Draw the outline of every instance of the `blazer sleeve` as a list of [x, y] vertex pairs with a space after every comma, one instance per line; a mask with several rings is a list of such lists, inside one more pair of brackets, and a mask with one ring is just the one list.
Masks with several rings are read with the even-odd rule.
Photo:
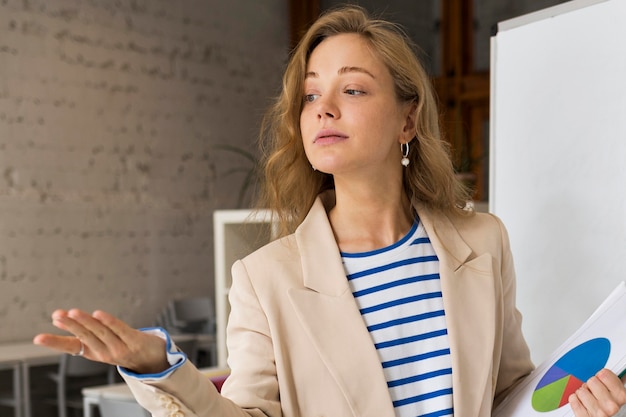
[[229, 351], [230, 374], [222, 387], [220, 394], [210, 380], [188, 361], [166, 378], [159, 380], [140, 380], [122, 375], [139, 403], [156, 417], [251, 417], [281, 417], [281, 410], [274, 357], [268, 322], [249, 278], [248, 273], [242, 261], [237, 261], [232, 267], [233, 283], [229, 295], [232, 308], [227, 331]]
[[[232, 400], [251, 414], [273, 417], [281, 416], [281, 407], [273, 340], [267, 314], [273, 307], [263, 304], [252, 282], [248, 268], [262, 268], [271, 270], [268, 265], [253, 261], [250, 256], [241, 261], [234, 262], [232, 269], [232, 283], [229, 293], [229, 300], [231, 307], [227, 328], [228, 360], [230, 374], [222, 387], [221, 393]], [[268, 274], [262, 273], [263, 278], [268, 278]]]
[[210, 379], [203, 375], [192, 363], [188, 361], [176, 370], [168, 377], [161, 380], [141, 380], [122, 375], [139, 404], [148, 410], [153, 417], [188, 417], [239, 416], [246, 417], [250, 415], [245, 413], [235, 404], [220, 395]]
[[494, 406], [500, 403], [511, 389], [534, 369], [530, 356], [530, 352], [522, 332], [522, 316], [516, 306], [516, 279], [512, 252], [507, 231], [501, 220], [494, 216], [497, 220], [500, 229], [502, 248], [501, 271], [502, 293], [501, 297], [502, 333], [501, 343], [502, 343], [499, 371], [495, 392]]

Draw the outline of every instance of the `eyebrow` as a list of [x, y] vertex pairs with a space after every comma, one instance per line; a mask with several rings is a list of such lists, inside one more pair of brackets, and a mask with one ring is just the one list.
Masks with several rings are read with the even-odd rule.
[[[345, 66], [336, 71], [340, 75], [356, 72], [357, 73], [363, 73], [370, 76], [371, 78], [376, 79], [376, 78], [371, 72], [366, 69], [362, 67], [352, 66]], [[319, 74], [313, 71], [305, 72], [305, 78], [315, 78], [319, 77]]]

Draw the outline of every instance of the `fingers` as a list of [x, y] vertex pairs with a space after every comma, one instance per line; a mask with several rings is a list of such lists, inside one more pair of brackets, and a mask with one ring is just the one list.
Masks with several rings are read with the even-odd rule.
[[[81, 346], [84, 346], [84, 356], [89, 359], [115, 364], [115, 359], [112, 352], [123, 352], [126, 344], [107, 325], [91, 315], [79, 309], [57, 310], [52, 313], [52, 322], [54, 326], [69, 333], [74, 336], [63, 336], [48, 334], [41, 334], [32, 339], [34, 343], [67, 353], [75, 354], [81, 350]], [[121, 326], [119, 319], [117, 326]]]
[[[127, 334], [134, 331], [124, 323], [103, 312], [99, 312], [99, 314], [89, 314], [83, 311], [76, 309], [68, 310], [67, 315], [60, 314], [56, 319], [61, 322], [63, 326], [82, 340], [86, 348], [85, 353], [85, 357], [103, 362], [118, 364], [126, 357], [129, 356], [129, 348], [127, 344], [127, 340], [119, 336], [116, 331], [109, 327], [109, 323], [112, 323], [119, 328], [125, 328]], [[101, 321], [99, 317], [105, 318], [105, 322]]]
[[72, 334], [74, 336], [63, 336], [48, 334], [41, 334], [32, 339], [34, 343], [72, 354], [79, 352], [81, 348], [81, 341], [84, 347], [84, 358], [120, 366], [142, 373], [158, 373], [170, 367], [165, 352], [165, 341], [161, 338], [132, 328], [122, 321], [103, 311], [96, 311], [90, 314], [78, 309], [70, 310], [56, 310], [52, 315], [53, 325]]
[[98, 336], [109, 346], [109, 350], [113, 353], [115, 352], [119, 355], [123, 355], [129, 357], [137, 354], [141, 354], [144, 350], [146, 341], [146, 336], [141, 332], [129, 326], [124, 322], [109, 314], [100, 310], [98, 310], [93, 313], [91, 318], [97, 322], [99, 326], [95, 328], [90, 328], [92, 332], [102, 331]]
[[115, 336], [118, 340], [128, 340], [132, 338], [136, 334], [136, 330], [127, 325], [126, 323], [109, 314], [105, 312], [100, 310], [96, 310], [92, 315], [93, 318], [103, 325], [111, 332], [111, 336]]
[[62, 336], [50, 334], [40, 334], [35, 336], [33, 340], [34, 344], [42, 346], [56, 350], [66, 353], [74, 354], [80, 351], [81, 344], [79, 339], [73, 336]]
[[[81, 347], [81, 341], [74, 336], [62, 336], [51, 334], [39, 334], [33, 338], [33, 343], [67, 353], [75, 353], [80, 351]], [[72, 333], [65, 324], [63, 320], [60, 321], [56, 318], [61, 318], [67, 315], [67, 312], [63, 310], [56, 310], [52, 315], [54, 325], [61, 329]]]
[[607, 369], [602, 369], [604, 370], [599, 371], [597, 375], [598, 380], [607, 388], [612, 398], [620, 405], [626, 404], [626, 389], [624, 386], [624, 382], [622, 382], [616, 374], [611, 371]]
[[569, 402], [574, 412], [577, 417], [596, 416], [612, 416], [618, 413], [619, 409], [626, 403], [626, 390], [617, 376], [612, 372], [604, 368], [586, 382], [573, 394], [569, 397]]
[[159, 373], [170, 367], [165, 354], [165, 340], [155, 335], [148, 334], [129, 327], [126, 323], [107, 313], [102, 311], [95, 311], [92, 316], [102, 324], [118, 339], [124, 341], [124, 347], [123, 351], [117, 353], [117, 357], [123, 361], [125, 368], [133, 370], [138, 373]]
[[585, 407], [580, 400], [578, 396], [578, 391], [577, 393], [571, 394], [568, 400], [571, 407], [576, 417], [586, 417], [591, 415], [587, 413], [587, 411]]

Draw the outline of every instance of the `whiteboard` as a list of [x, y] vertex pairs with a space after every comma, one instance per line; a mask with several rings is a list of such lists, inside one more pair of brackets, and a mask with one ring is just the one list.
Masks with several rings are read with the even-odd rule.
[[626, 0], [573, 1], [499, 24], [497, 33], [491, 41], [490, 199], [489, 210], [502, 218], [509, 232], [516, 267], [518, 288], [517, 301], [524, 318], [523, 327], [535, 363], [540, 363], [570, 335], [574, 332], [626, 275]]

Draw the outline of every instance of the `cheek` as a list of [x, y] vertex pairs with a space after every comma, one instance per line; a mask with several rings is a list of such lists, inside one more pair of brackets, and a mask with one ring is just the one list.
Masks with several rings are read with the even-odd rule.
[[307, 123], [307, 117], [303, 111], [300, 116], [300, 133], [305, 153], [308, 157], [309, 146], [311, 142], [310, 138], [311, 134], [310, 129], [310, 123]]
[[316, 132], [316, 126], [315, 119], [309, 114], [305, 111], [303, 111], [300, 116], [300, 132], [306, 149], [307, 144], [312, 141]]
[[376, 121], [380, 128], [384, 130], [395, 139], [399, 139], [401, 136], [405, 125], [405, 121], [402, 116], [403, 110], [397, 106], [390, 106], [385, 109], [385, 111], [378, 113]]
[[305, 111], [303, 110], [300, 115], [299, 122], [300, 126], [300, 130], [304, 136], [304, 133], [307, 129], [307, 116]]

